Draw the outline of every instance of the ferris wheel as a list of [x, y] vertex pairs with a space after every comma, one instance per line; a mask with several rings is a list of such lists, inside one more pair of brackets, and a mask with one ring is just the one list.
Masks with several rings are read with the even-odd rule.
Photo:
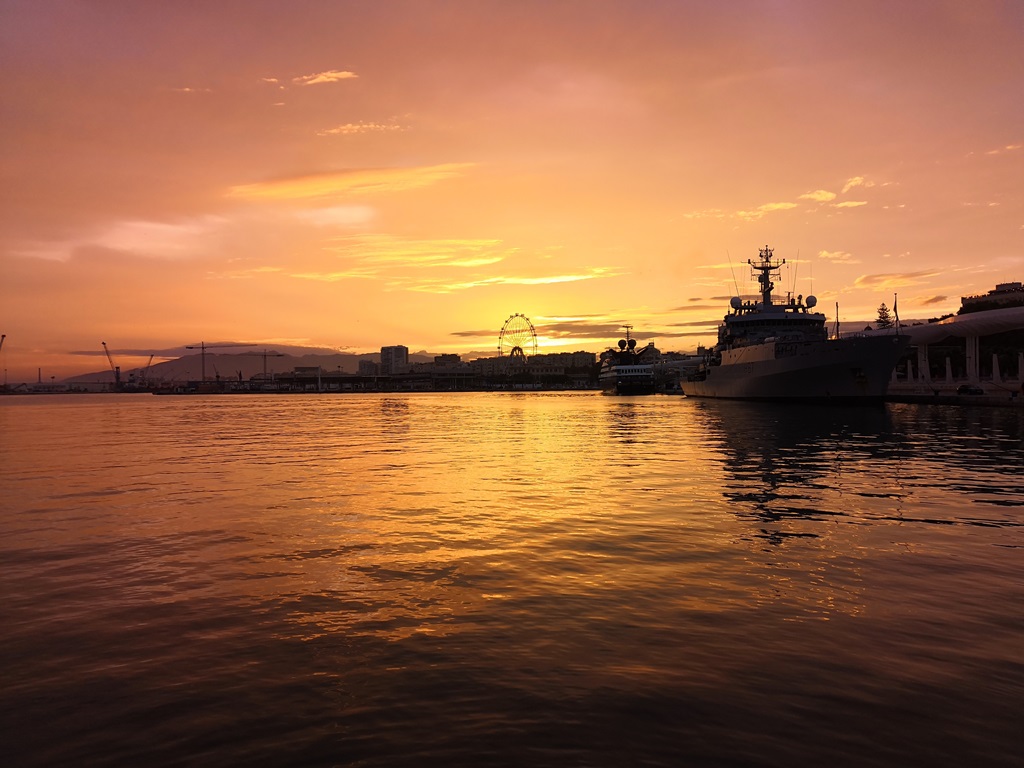
[[537, 339], [535, 329], [527, 316], [517, 313], [510, 316], [505, 322], [499, 335], [498, 354], [503, 357], [507, 356], [524, 360], [530, 355], [537, 355]]

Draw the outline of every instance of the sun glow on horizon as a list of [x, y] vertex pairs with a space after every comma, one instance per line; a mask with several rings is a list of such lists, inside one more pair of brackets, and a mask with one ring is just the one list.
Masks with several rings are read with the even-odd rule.
[[[4, 368], [16, 382], [79, 371], [101, 338], [123, 349], [169, 349], [193, 338], [303, 338], [315, 347], [369, 349], [396, 342], [438, 351], [490, 349], [494, 340], [469, 335], [527, 307], [550, 345], [603, 349], [626, 321], [665, 350], [711, 342], [732, 294], [752, 292], [744, 262], [767, 242], [794, 268], [783, 289], [816, 294], [827, 311], [866, 321], [899, 290], [900, 316], [930, 318], [957, 310], [960, 297], [1024, 278], [1023, 102], [1004, 95], [1024, 87], [1018, 52], [1024, 9], [1005, 4], [982, 12], [927, 6], [908, 8], [879, 25], [853, 7], [807, 1], [752, 8], [741, 23], [726, 7], [602, 4], [600, 14], [530, 4], [510, 15], [492, 4], [466, 4], [455, 17], [414, 2], [396, 16], [370, 4], [336, 3], [302, 14], [275, 0], [253, 0], [242, 14], [233, 4], [143, 5], [130, 15], [26, 5], [6, 20], [3, 145], [17, 149], [4, 160], [9, 202], [0, 208], [0, 327]], [[772, 29], [775, 50], [765, 57], [762, 30]]]

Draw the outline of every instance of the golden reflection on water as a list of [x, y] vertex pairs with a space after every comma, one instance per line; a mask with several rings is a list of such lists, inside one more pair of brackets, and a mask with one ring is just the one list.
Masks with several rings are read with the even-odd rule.
[[[691, 441], [695, 435], [720, 436], [723, 427], [688, 430], [681, 401], [573, 399], [569, 409], [564, 400], [524, 395], [497, 401], [500, 408], [465, 407], [457, 401], [381, 401], [379, 422], [366, 428], [366, 445], [388, 447], [367, 450], [353, 461], [346, 446], [342, 452], [356, 475], [371, 479], [374, 492], [349, 499], [348, 512], [363, 524], [359, 530], [335, 526], [333, 532], [357, 552], [347, 563], [332, 561], [319, 580], [303, 588], [321, 594], [342, 592], [382, 606], [353, 616], [348, 610], [301, 618], [327, 632], [375, 622], [377, 631], [398, 639], [415, 632], [450, 633], [474, 627], [456, 619], [498, 610], [501, 602], [577, 595], [604, 600], [612, 611], [623, 610], [622, 596], [673, 585], [666, 598], [681, 609], [719, 612], [779, 600], [803, 602], [808, 616], [859, 610], [855, 591], [848, 586], [838, 595], [819, 569], [817, 575], [798, 559], [744, 557], [741, 564], [758, 576], [709, 569], [725, 547], [736, 543], [735, 516], [749, 514], [720, 503], [736, 479], [726, 476], [731, 462], [745, 468], [742, 449], [721, 445], [724, 458]], [[321, 497], [330, 499], [342, 478], [325, 472]], [[826, 537], [815, 549], [817, 562], [833, 557]], [[762, 539], [740, 533], [740, 538], [760, 552]], [[781, 543], [785, 526], [778, 526], [768, 541]], [[762, 470], [770, 485], [776, 481], [770, 467]], [[697, 561], [687, 559], [687, 550], [703, 552]]]
[[[957, 546], [925, 522], [999, 524], [1020, 509], [997, 504], [1024, 498], [1020, 488], [984, 491], [983, 474], [994, 471], [965, 447], [939, 452], [917, 436], [920, 418], [945, 419], [929, 428], [990, 437], [998, 429], [1009, 443], [1020, 436], [1011, 419], [950, 420], [904, 409], [836, 409], [693, 401], [681, 397], [611, 398], [583, 393], [180, 398], [70, 398], [5, 408], [4, 481], [10, 502], [36, 518], [9, 532], [26, 545], [93, 542], [117, 547], [135, 600], [173, 601], [209, 595], [262, 610], [285, 610], [298, 638], [340, 633], [398, 640], [420, 633], [440, 637], [475, 631], [494, 621], [559, 623], [587, 638], [605, 626], [675, 627], [698, 616], [772, 610], [794, 621], [858, 615], [870, 610], [891, 561]], [[934, 483], [956, 466], [962, 497]]]

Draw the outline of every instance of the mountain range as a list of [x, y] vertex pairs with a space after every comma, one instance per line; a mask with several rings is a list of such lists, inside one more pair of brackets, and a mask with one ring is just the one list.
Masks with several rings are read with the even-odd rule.
[[[268, 376], [289, 372], [300, 367], [320, 367], [324, 372], [358, 373], [359, 362], [365, 360], [379, 363], [380, 353], [357, 354], [325, 350], [320, 348], [301, 348], [282, 346], [246, 352], [240, 345], [235, 351], [230, 352], [206, 350], [205, 355], [205, 374], [207, 380], [242, 378], [246, 380], [265, 372]], [[190, 350], [178, 357], [151, 363], [148, 367], [144, 365], [132, 367], [120, 365], [122, 382], [145, 380], [153, 382], [181, 382], [201, 379], [204, 364], [201, 350]], [[109, 367], [104, 370], [79, 375], [66, 379], [68, 383], [104, 382], [113, 381], [113, 372]], [[435, 355], [424, 351], [409, 354], [409, 363], [433, 362]], [[114, 363], [118, 365], [118, 355], [131, 355], [134, 361], [139, 355], [137, 351], [110, 350]], [[491, 356], [495, 353], [472, 352], [461, 355], [462, 360]], [[170, 351], [163, 351], [159, 356], [165, 355]]]

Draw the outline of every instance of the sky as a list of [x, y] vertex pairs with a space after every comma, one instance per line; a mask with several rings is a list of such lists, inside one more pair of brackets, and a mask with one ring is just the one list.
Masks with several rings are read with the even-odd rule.
[[539, 352], [601, 350], [620, 337], [623, 323], [663, 350], [689, 351], [712, 339], [732, 295], [757, 293], [747, 262], [766, 244], [787, 261], [776, 290], [816, 296], [825, 315], [871, 320], [897, 297], [901, 320], [955, 313], [961, 299], [1024, 275], [1024, 2], [971, 1], [798, 2], [588, 1], [191, 2], [0, 0], [0, 333], [6, 334], [0, 360], [11, 383], [104, 369], [103, 340], [126, 369], [159, 352], [199, 342], [305, 346], [361, 353], [396, 344], [435, 353], [497, 352], [499, 330], [510, 314], [526, 314], [537, 330]]

